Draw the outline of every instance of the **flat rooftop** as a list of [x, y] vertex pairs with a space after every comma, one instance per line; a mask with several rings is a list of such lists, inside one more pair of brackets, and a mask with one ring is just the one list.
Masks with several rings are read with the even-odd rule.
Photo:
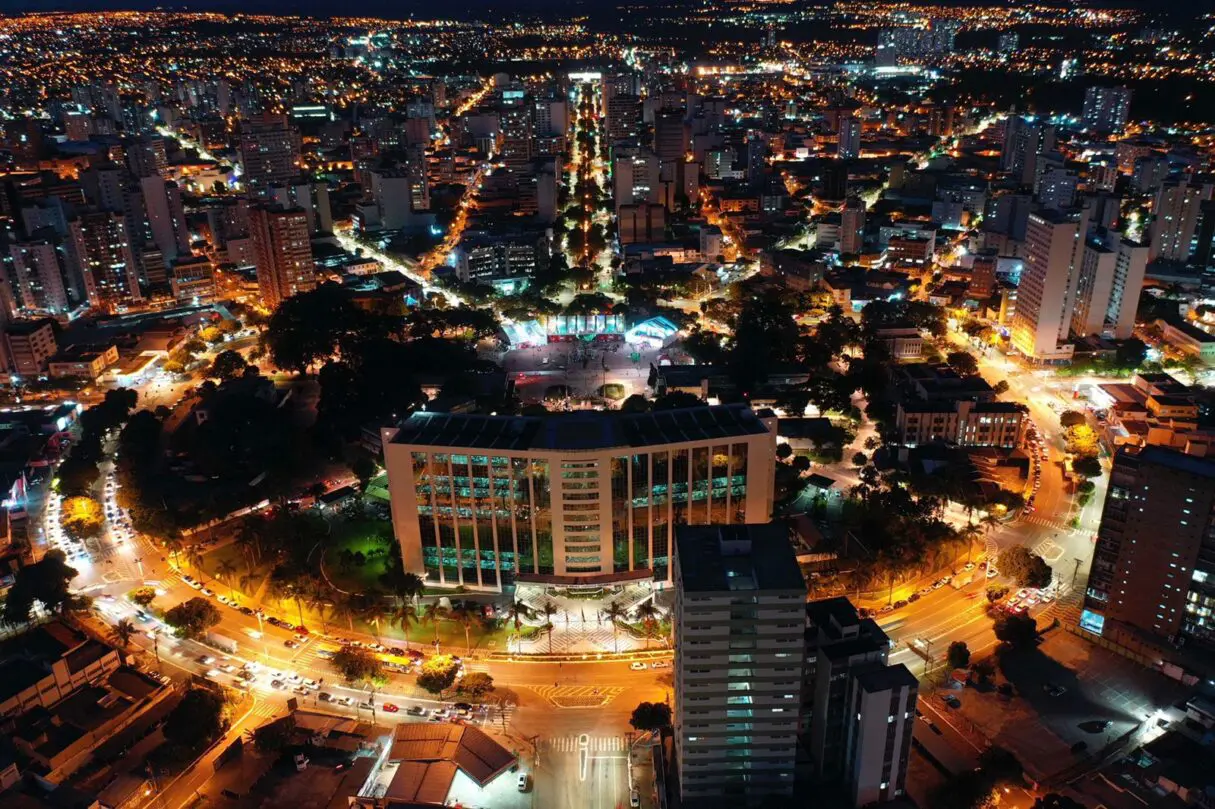
[[639, 447], [732, 438], [767, 433], [767, 428], [752, 410], [744, 405], [721, 405], [642, 413], [586, 411], [525, 417], [419, 412], [412, 414], [403, 424], [393, 440], [393, 444], [489, 450], [588, 450], [619, 447]]
[[686, 592], [775, 591], [807, 591], [787, 529], [782, 522], [750, 525], [710, 526], [676, 526], [675, 541], [682, 586]]

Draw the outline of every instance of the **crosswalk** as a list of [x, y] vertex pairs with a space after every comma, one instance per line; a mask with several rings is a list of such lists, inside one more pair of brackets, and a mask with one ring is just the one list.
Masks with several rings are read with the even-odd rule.
[[1021, 521], [1059, 531], [1072, 531], [1071, 526], [1060, 520], [1051, 518], [1044, 515], [1032, 514], [1021, 517]]
[[613, 752], [622, 753], [627, 752], [627, 740], [621, 736], [562, 736], [546, 738], [541, 740], [542, 746], [550, 752], [575, 753], [583, 749], [583, 741], [588, 752]]
[[609, 703], [624, 691], [624, 687], [610, 686], [524, 686], [559, 708], [585, 708], [600, 707]]

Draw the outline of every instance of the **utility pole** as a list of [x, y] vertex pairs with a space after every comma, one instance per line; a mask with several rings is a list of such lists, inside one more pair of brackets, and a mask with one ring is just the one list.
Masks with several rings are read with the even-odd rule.
[[1071, 584], [1074, 588], [1080, 566], [1083, 562], [1082, 558], [1074, 557], [1073, 560], [1075, 564]]

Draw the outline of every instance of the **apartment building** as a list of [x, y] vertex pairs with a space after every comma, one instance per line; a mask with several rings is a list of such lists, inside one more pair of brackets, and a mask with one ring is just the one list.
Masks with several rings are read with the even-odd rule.
[[769, 796], [791, 796], [793, 792], [801, 700], [806, 587], [783, 524], [766, 525], [686, 526], [677, 527], [674, 579], [677, 593], [674, 615], [676, 664], [675, 685], [674, 736], [681, 804], [689, 808], [755, 804]]
[[1026, 408], [1018, 402], [979, 402], [967, 400], [947, 401], [911, 401], [899, 402], [896, 413], [896, 428], [900, 443], [910, 447], [935, 442], [943, 442], [958, 446], [1015, 448], [1019, 443], [1026, 417]]

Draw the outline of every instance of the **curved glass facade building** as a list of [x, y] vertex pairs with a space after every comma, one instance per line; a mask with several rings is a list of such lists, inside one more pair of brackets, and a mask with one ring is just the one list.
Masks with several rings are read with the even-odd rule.
[[771, 519], [777, 420], [739, 404], [637, 414], [593, 411], [532, 417], [415, 413], [398, 428], [385, 430], [384, 443], [394, 528], [406, 570], [423, 575], [429, 584], [497, 591], [516, 582], [593, 585], [640, 579], [669, 582], [674, 525], [765, 523]]

